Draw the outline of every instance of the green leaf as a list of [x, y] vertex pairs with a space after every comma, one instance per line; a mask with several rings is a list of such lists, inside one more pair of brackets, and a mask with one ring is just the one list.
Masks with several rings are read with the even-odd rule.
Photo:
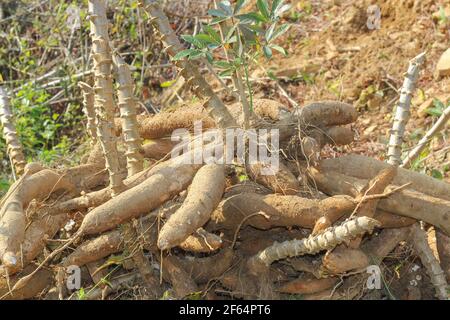
[[280, 46], [272, 44], [271, 43], [270, 48], [275, 50], [281, 53], [286, 56], [287, 56], [287, 53], [285, 49]]
[[247, 0], [238, 0], [236, 3], [234, 10], [234, 12], [232, 13], [236, 14], [240, 11], [245, 4], [246, 4]]
[[266, 22], [267, 20], [261, 14], [254, 12], [250, 12], [252, 13], [243, 14], [235, 16], [244, 24], [248, 24], [254, 22], [256, 23], [261, 22]]
[[237, 27], [237, 25], [234, 25], [228, 30], [224, 40], [226, 42], [224, 43], [229, 43], [229, 39], [231, 39], [232, 38], [235, 31]]
[[176, 61], [180, 60], [190, 55], [196, 49], [187, 49], [179, 52], [174, 56], [173, 56], [171, 60]]
[[162, 300], [172, 300], [174, 299], [171, 294], [171, 291], [170, 290], [166, 290], [163, 294], [161, 298], [159, 299]]
[[209, 44], [217, 44], [217, 43], [210, 35], [206, 34], [198, 34], [194, 36], [195, 39], [206, 45]]
[[439, 170], [433, 169], [432, 168], [431, 175], [432, 177], [438, 179], [438, 180], [442, 180], [443, 179], [443, 175]]
[[230, 1], [221, 1], [218, 5], [225, 13], [226, 11], [227, 16], [231, 16], [233, 14], [233, 10], [232, 10]]
[[274, 19], [275, 19], [282, 15], [283, 13], [291, 8], [291, 5], [290, 4], [286, 4], [282, 6], [275, 12]]
[[216, 43], [220, 43], [221, 42], [221, 38], [220, 35], [215, 29], [208, 25], [203, 25], [203, 30], [209, 34], [214, 40]]
[[8, 190], [11, 184], [7, 179], [3, 178], [1, 178], [0, 181], [0, 195]]
[[166, 81], [160, 84], [161, 89], [162, 88], [166, 88], [172, 86], [176, 81], [176, 79], [172, 80]]
[[227, 44], [235, 43], [237, 41], [237, 37], [238, 36], [234, 35], [229, 39], [224, 42]]
[[206, 55], [204, 51], [197, 50], [193, 50], [195, 51], [193, 52], [189, 55], [189, 60], [193, 60], [201, 57], [205, 57]]
[[201, 49], [205, 48], [206, 44], [205, 42], [201, 41], [197, 38], [195, 36], [187, 35], [181, 35], [181, 38], [185, 41], [191, 44], [195, 47], [199, 49]]
[[265, 37], [266, 41], [270, 42], [271, 40], [276, 27], [276, 23], [274, 23], [266, 30], [265, 35]]
[[432, 107], [427, 109], [426, 108], [426, 113], [432, 116], [440, 117], [442, 114], [442, 110], [438, 108], [434, 107]]
[[267, 21], [269, 20], [270, 16], [269, 10], [268, 8], [268, 4], [266, 0], [257, 0], [257, 4], [256, 2], [257, 7], [259, 10], [261, 14], [265, 19]]
[[276, 13], [279, 7], [284, 1], [285, 0], [274, 0], [272, 3], [272, 5], [270, 15], [271, 19], [274, 19], [276, 15]]
[[77, 292], [78, 300], [84, 300], [86, 296], [84, 288], [80, 288]]
[[434, 98], [436, 99], [433, 99], [433, 104], [435, 107], [443, 110], [444, 108], [444, 103], [438, 99]]
[[207, 59], [209, 63], [213, 63], [213, 57], [212, 55], [208, 50], [205, 54]]
[[445, 12], [444, 7], [440, 6], [439, 11], [439, 15], [440, 15], [439, 19], [441, 24], [445, 23], [447, 19], [446, 13]]
[[275, 40], [276, 39], [280, 36], [286, 32], [287, 32], [291, 25], [289, 24], [284, 24], [275, 30], [275, 31], [272, 36], [271, 41]]
[[278, 79], [274, 73], [272, 72], [274, 71], [268, 70], [267, 73], [268, 77], [273, 80], [276, 81], [278, 81]]
[[226, 12], [222, 10], [214, 9], [209, 9], [207, 13], [212, 16], [215, 17], [228, 18], [228, 16]]
[[216, 17], [212, 19], [210, 24], [208, 25], [214, 25], [222, 22], [228, 19], [228, 17]]
[[186, 300], [201, 300], [203, 293], [202, 291], [197, 291], [199, 292], [194, 292], [190, 293], [186, 296], [183, 298]]
[[221, 69], [228, 69], [232, 67], [232, 64], [228, 63], [230, 62], [224, 61], [217, 61], [213, 64], [217, 67]]
[[239, 24], [239, 29], [241, 32], [243, 38], [247, 44], [256, 44], [256, 40], [257, 32], [250, 26], [241, 24], [240, 26]]
[[266, 58], [270, 59], [272, 56], [272, 50], [267, 46], [263, 46], [263, 52]]
[[249, 180], [249, 178], [246, 174], [242, 173], [238, 176], [239, 181], [241, 182]]
[[222, 77], [226, 77], [231, 76], [232, 72], [233, 74], [234, 69], [227, 69], [225, 70], [224, 70], [220, 72], [219, 71], [219, 76]]

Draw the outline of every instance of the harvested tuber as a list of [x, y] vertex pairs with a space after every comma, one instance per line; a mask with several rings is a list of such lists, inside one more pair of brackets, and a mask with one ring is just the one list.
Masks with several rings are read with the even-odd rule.
[[168, 219], [160, 231], [158, 238], [158, 247], [162, 250], [166, 250], [178, 245], [186, 239], [191, 234], [200, 227], [204, 225], [209, 219], [211, 214], [218, 204], [223, 194], [225, 186], [224, 166], [215, 164], [209, 164], [201, 168], [194, 177], [186, 198], [181, 207], [172, 215]]

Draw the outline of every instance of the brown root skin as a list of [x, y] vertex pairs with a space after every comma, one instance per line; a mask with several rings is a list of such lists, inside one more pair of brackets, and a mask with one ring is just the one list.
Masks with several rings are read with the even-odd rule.
[[93, 147], [89, 154], [88, 155], [88, 159], [87, 157], [86, 163], [91, 164], [97, 164], [100, 166], [104, 167], [105, 163], [104, 157], [103, 156], [103, 152], [101, 148], [101, 146], [99, 142], [97, 142]]
[[[220, 229], [222, 228], [235, 230], [239, 224], [245, 219], [244, 225], [249, 225], [261, 229], [268, 229], [278, 226], [299, 226], [307, 228], [313, 228], [317, 220], [324, 215], [329, 215], [335, 221], [344, 215], [349, 213], [355, 208], [355, 203], [347, 197], [343, 196], [338, 196], [321, 200], [301, 198], [297, 196], [267, 195], [263, 195], [248, 193], [233, 196], [222, 201], [212, 215], [210, 225], [214, 229]], [[268, 219], [262, 215], [256, 215], [260, 211], [271, 218]], [[245, 218], [253, 214], [253, 217]]]
[[447, 280], [447, 282], [450, 282], [450, 237], [446, 236], [444, 233], [439, 230], [436, 230], [436, 238], [437, 250], [439, 255], [440, 263], [443, 269], [446, 274]]
[[300, 278], [296, 279], [284, 284], [276, 290], [282, 293], [297, 294], [312, 294], [326, 290], [332, 288], [337, 284], [339, 280], [338, 278], [331, 277], [329, 278], [320, 279], [312, 278]]
[[[392, 194], [388, 197], [380, 199], [378, 207], [383, 210], [399, 215], [404, 216], [418, 220], [422, 220], [439, 228], [450, 235], [450, 201], [430, 196], [411, 189], [406, 188]], [[311, 177], [318, 189], [328, 195], [345, 194], [355, 196], [366, 186], [367, 180], [360, 179], [345, 175], [332, 170], [321, 167], [319, 171], [311, 167], [309, 171]], [[399, 167], [397, 177], [402, 170]], [[384, 169], [389, 165], [385, 164]], [[432, 215], [428, 214], [433, 211]]]
[[223, 244], [222, 238], [214, 234], [208, 232], [202, 228], [199, 229], [188, 237], [188, 238], [177, 246], [185, 251], [197, 253], [210, 253], [215, 251], [221, 248]]
[[332, 222], [328, 216], [321, 216], [316, 222], [313, 229], [312, 233], [313, 235], [317, 235], [321, 233], [323, 231], [332, 226]]
[[249, 279], [249, 275], [244, 271], [240, 271], [238, 267], [237, 267], [223, 275], [220, 279], [220, 283], [227, 289], [232, 290], [229, 293], [232, 299], [235, 298], [245, 298], [249, 299], [252, 295], [256, 295], [256, 285], [253, 281]]
[[92, 210], [85, 216], [78, 232], [82, 235], [96, 234], [111, 229], [128, 220], [136, 217], [157, 207], [167, 200], [180, 192], [187, 187], [198, 169], [199, 165], [180, 165], [178, 166], [167, 166], [148, 178], [148, 179], [134, 187], [123, 192], [116, 197]]
[[64, 225], [68, 219], [67, 214], [63, 213], [55, 216], [43, 215], [42, 217], [36, 218], [33, 221], [26, 229], [22, 246], [21, 257], [22, 261], [19, 264], [12, 266], [3, 265], [0, 269], [0, 276], [4, 276], [7, 272], [10, 276], [22, 270], [22, 265], [26, 266], [35, 258], [40, 254], [47, 243], [47, 239], [51, 239]]
[[239, 233], [238, 242], [235, 246], [240, 256], [245, 257], [252, 256], [256, 254], [260, 251], [269, 246], [276, 241], [280, 242], [291, 239], [301, 239], [309, 234], [308, 230], [295, 228], [290, 229], [284, 228], [274, 228], [267, 230], [262, 230], [256, 229], [252, 227], [246, 227], [241, 229]]
[[199, 284], [206, 283], [211, 280], [218, 278], [224, 274], [230, 267], [233, 261], [234, 255], [233, 250], [229, 248], [225, 248], [216, 254], [211, 256], [200, 258], [190, 258], [188, 257], [183, 259], [174, 257], [173, 258], [178, 260], [179, 263], [183, 268], [191, 277], [195, 282]]
[[[362, 199], [366, 196], [369, 195], [379, 194], [383, 193], [390, 183], [391, 183], [397, 172], [397, 167], [390, 166], [380, 171], [373, 179], [371, 179], [368, 183], [361, 191], [359, 198]], [[372, 199], [361, 204], [357, 209], [356, 216], [361, 216], [374, 217], [376, 209], [378, 205], [379, 199]], [[361, 237], [352, 240], [348, 245], [349, 247], [354, 248], [358, 248], [361, 241]]]
[[145, 159], [146, 158], [154, 159], [158, 160], [166, 157], [167, 156], [171, 157], [170, 156], [170, 154], [173, 148], [177, 143], [172, 141], [169, 139], [157, 139], [149, 141], [142, 146]]
[[319, 127], [338, 125], [343, 125], [355, 122], [358, 116], [356, 109], [351, 105], [345, 103], [334, 101], [321, 101], [317, 102], [314, 102], [299, 109], [297, 116], [304, 124]]
[[314, 138], [317, 142], [322, 149], [326, 144], [335, 145], [348, 145], [354, 141], [354, 132], [350, 128], [342, 126], [332, 126], [327, 128], [321, 129], [313, 129], [308, 132], [308, 135]]
[[[397, 215], [381, 210], [377, 210], [374, 215], [374, 219], [380, 222], [380, 227], [384, 229], [385, 228], [400, 228], [409, 226], [417, 222], [417, 220], [410, 218]], [[333, 223], [327, 216], [323, 216], [317, 220], [313, 230], [312, 234], [317, 234], [328, 227], [330, 227]]]
[[189, 274], [181, 265], [179, 261], [175, 257], [171, 256], [167, 256], [163, 258], [161, 269], [163, 279], [171, 284], [175, 293], [176, 297], [180, 299], [199, 291], [198, 287]]
[[305, 136], [301, 138], [298, 135], [292, 136], [290, 140], [283, 144], [281, 148], [286, 155], [288, 159], [296, 161], [297, 160], [306, 160], [308, 164], [312, 165], [316, 165], [317, 161], [320, 159], [320, 155], [321, 147], [315, 138], [309, 136]]
[[[286, 125], [291, 124], [292, 118], [291, 120], [292, 115], [289, 111], [284, 105], [277, 101], [268, 99], [253, 99], [253, 107], [254, 113], [251, 120], [252, 127], [266, 127], [271, 125], [269, 124]], [[243, 116], [242, 109], [242, 103], [238, 102], [230, 105], [227, 107], [232, 115], [242, 127], [244, 122]]]
[[53, 192], [61, 190], [70, 191], [74, 191], [74, 185], [61, 175], [49, 169], [44, 169], [27, 176], [26, 174], [11, 187], [12, 191], [8, 194], [0, 211], [1, 220], [0, 221], [0, 256], [3, 264], [9, 267], [14, 267], [18, 262], [17, 255], [24, 240], [26, 220], [24, 210], [33, 199], [41, 200], [49, 195]]
[[224, 198], [228, 198], [242, 193], [254, 193], [266, 195], [271, 193], [271, 190], [251, 180], [245, 180], [241, 182], [238, 182], [226, 188], [223, 199]]
[[[113, 230], [100, 235], [92, 239], [87, 240], [80, 245], [69, 255], [64, 259], [63, 264], [65, 266], [73, 265], [82, 266], [86, 264], [106, 257], [124, 250], [124, 244], [123, 235], [121, 230]], [[156, 245], [158, 228], [157, 217], [155, 214], [152, 213], [139, 219], [135, 230], [142, 239], [144, 248], [151, 252], [156, 253], [158, 249]], [[209, 252], [213, 251], [204, 243], [204, 238], [199, 235], [195, 234], [188, 237], [180, 247], [187, 251], [196, 252]], [[220, 238], [212, 234], [208, 234], [206, 237], [213, 248], [221, 246], [222, 242]]]
[[[170, 137], [173, 131], [180, 128], [193, 129], [194, 121], [201, 121], [203, 130], [215, 127], [215, 123], [204, 110], [201, 104], [193, 104], [195, 105], [184, 106], [172, 111], [164, 111], [152, 116], [138, 116], [137, 119], [139, 126], [139, 135], [144, 139], [155, 139], [167, 137]], [[115, 119], [116, 127], [116, 135], [118, 136], [122, 133], [121, 119]]]
[[348, 271], [352, 270], [356, 270], [366, 268], [370, 263], [370, 258], [362, 251], [358, 249], [354, 249], [348, 248], [344, 246], [339, 246], [333, 250], [326, 253], [323, 259], [323, 264], [327, 272], [334, 275], [342, 274]]
[[347, 271], [365, 268], [371, 264], [378, 264], [396, 247], [399, 242], [407, 239], [410, 232], [410, 227], [405, 228], [389, 229], [385, 229], [377, 236], [373, 236], [370, 240], [363, 244], [361, 249], [351, 249], [341, 248], [326, 254], [323, 259], [322, 272], [324, 271], [331, 274], [342, 274], [347, 272]]
[[[390, 166], [386, 163], [366, 156], [350, 154], [338, 158], [321, 160], [320, 165], [320, 170], [324, 172], [337, 172], [345, 175], [362, 179], [369, 179], [377, 175], [379, 171]], [[440, 181], [429, 176], [401, 168], [398, 168], [397, 174], [392, 182], [395, 185], [403, 185], [409, 183], [413, 183], [408, 188], [430, 196], [447, 200], [450, 200], [450, 184], [443, 181]]]
[[72, 182], [78, 190], [90, 190], [96, 187], [104, 185], [108, 180], [108, 175], [105, 170], [104, 165], [100, 165], [97, 163], [89, 164], [84, 164], [70, 168], [61, 171], [61, 175], [65, 176], [68, 180]]
[[284, 105], [277, 101], [268, 99], [253, 99], [253, 105], [255, 114], [262, 118], [270, 119], [274, 121], [279, 121], [288, 116], [289, 115], [289, 111]]
[[279, 167], [275, 174], [271, 175], [263, 174], [264, 165], [260, 163], [253, 164], [247, 164], [247, 171], [252, 178], [258, 183], [272, 190], [273, 192], [286, 195], [292, 195], [297, 194], [300, 190], [300, 186], [295, 176], [283, 163], [279, 163]]
[[136, 267], [139, 271], [143, 280], [147, 287], [155, 291], [151, 295], [158, 296], [162, 293], [160, 289], [159, 282], [149, 260], [145, 257], [143, 249], [143, 242], [141, 237], [139, 237], [138, 230], [138, 222], [136, 218], [134, 220], [123, 225], [121, 234], [123, 238], [124, 242], [124, 246], [128, 254]]
[[9, 288], [14, 286], [16, 282], [24, 276], [30, 274], [36, 267], [31, 265], [26, 267], [22, 273], [9, 278], [9, 286], [7, 278], [1, 277], [0, 280], [0, 295], [2, 298], [2, 300], [19, 300], [30, 299], [36, 296], [40, 293], [46, 288], [52, 285], [53, 281], [53, 276], [52, 272], [46, 269], [42, 269], [37, 272], [31, 279], [26, 286], [9, 293]]
[[400, 228], [409, 226], [417, 222], [417, 220], [407, 217], [401, 216], [382, 210], [377, 210], [374, 216], [374, 219], [378, 220], [381, 224], [381, 228]]
[[91, 240], [87, 240], [76, 248], [70, 255], [65, 258], [63, 262], [63, 266], [68, 267], [66, 266], [75, 265], [80, 267], [88, 263], [93, 262], [105, 257], [109, 256], [111, 254], [119, 252], [123, 249], [123, 238], [120, 231], [114, 230], [101, 235], [98, 237]]
[[193, 180], [185, 200], [180, 208], [169, 218], [160, 231], [158, 238], [158, 247], [162, 250], [166, 250], [178, 245], [186, 239], [191, 234], [204, 225], [209, 219], [211, 214], [218, 204], [223, 194], [225, 186], [224, 166], [215, 164], [210, 164], [204, 166], [198, 171]]

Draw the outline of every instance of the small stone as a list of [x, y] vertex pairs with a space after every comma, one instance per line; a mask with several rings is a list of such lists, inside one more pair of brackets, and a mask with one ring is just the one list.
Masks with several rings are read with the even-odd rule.
[[450, 75], [450, 48], [449, 48], [442, 54], [436, 66], [437, 77], [441, 77]]

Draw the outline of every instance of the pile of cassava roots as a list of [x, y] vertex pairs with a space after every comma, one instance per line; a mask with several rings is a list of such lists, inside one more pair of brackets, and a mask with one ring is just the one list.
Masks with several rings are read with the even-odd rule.
[[[165, 299], [286, 299], [293, 296], [305, 299], [359, 299], [370, 291], [370, 279], [383, 276], [386, 265], [382, 262], [400, 245], [410, 245], [427, 274], [436, 298], [448, 300], [447, 281], [450, 275], [450, 184], [425, 175], [361, 155], [348, 154], [334, 159], [321, 159], [321, 149], [328, 145], [348, 145], [354, 140], [354, 133], [350, 127], [358, 115], [353, 106], [342, 102], [323, 101], [292, 109], [272, 100], [254, 98], [252, 110], [243, 110], [240, 102], [225, 104], [202, 75], [196, 61], [180, 60], [175, 62], [190, 89], [200, 98], [200, 102], [152, 115], [138, 115], [130, 69], [120, 56], [114, 54], [109, 40], [105, 1], [89, 0], [94, 82], [80, 82], [91, 147], [79, 166], [63, 169], [47, 168], [38, 163], [26, 163], [14, 127], [6, 92], [0, 92], [0, 107], [4, 134], [17, 179], [0, 202], [0, 299]], [[176, 143], [170, 138], [175, 129], [192, 130], [196, 121], [201, 121], [203, 130], [212, 129], [224, 136], [226, 129], [278, 129], [279, 145], [277, 149], [267, 147], [269, 153], [279, 155], [278, 169], [268, 175], [264, 163], [248, 161], [248, 157], [225, 164], [193, 161], [196, 139], [200, 139], [206, 150], [216, 148], [218, 141], [200, 136], [185, 142], [186, 152], [174, 157], [171, 153]], [[153, 2], [144, 6], [170, 57], [184, 49], [162, 10]], [[437, 251], [432, 251], [426, 239], [429, 227], [435, 231]]]

